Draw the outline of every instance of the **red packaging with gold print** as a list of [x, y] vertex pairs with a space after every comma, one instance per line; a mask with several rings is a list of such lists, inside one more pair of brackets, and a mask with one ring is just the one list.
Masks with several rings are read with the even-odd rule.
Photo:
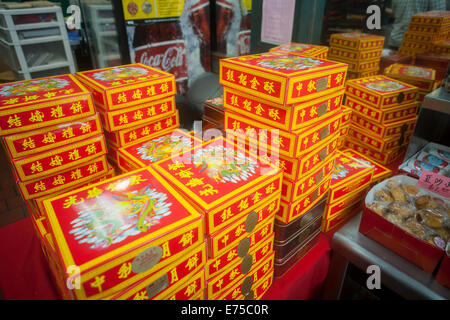
[[172, 96], [176, 93], [175, 80], [173, 75], [139, 63], [126, 65], [101, 69], [78, 72], [74, 74], [93, 94], [93, 98], [97, 106], [106, 111], [111, 111], [123, 108], [141, 105], [148, 102]]
[[92, 116], [66, 123], [22, 133], [18, 133], [6, 136], [3, 137], [5, 145], [10, 157], [15, 159], [45, 151], [93, 137], [102, 133], [102, 128], [99, 117], [97, 114]]
[[352, 97], [362, 100], [366, 104], [375, 108], [382, 109], [388, 108], [402, 104], [406, 104], [414, 102], [417, 98], [418, 88], [403, 82], [380, 75], [358, 79], [350, 80], [346, 82], [346, 95]]
[[204, 300], [205, 282], [205, 273], [204, 268], [195, 275], [186, 280], [183, 285], [179, 287], [165, 296], [160, 299], [162, 300]]
[[64, 189], [80, 185], [94, 178], [96, 178], [106, 174], [109, 169], [108, 164], [106, 160], [106, 156], [103, 155], [79, 166], [70, 168], [59, 172], [36, 179], [24, 182], [17, 182], [22, 196], [25, 200], [32, 199], [57, 192]]
[[345, 127], [345, 126], [350, 124], [351, 120], [352, 110], [351, 108], [344, 105], [341, 105], [341, 110], [342, 116], [341, 120], [340, 127]]
[[14, 167], [15, 173], [20, 181], [27, 181], [50, 175], [71, 168], [106, 154], [106, 147], [104, 138], [102, 134], [98, 135], [98, 136], [48, 151], [34, 155], [10, 161]]
[[368, 72], [372, 72], [376, 70], [379, 70], [380, 60], [381, 59], [377, 59], [373, 60], [369, 60], [361, 62], [345, 62], [348, 63], [348, 71], [351, 72], [363, 73]]
[[445, 53], [444, 54], [450, 53], [450, 40], [445, 40], [443, 41], [438, 41], [433, 43], [433, 49], [432, 51], [439, 54], [441, 53]]
[[302, 56], [320, 59], [327, 59], [327, 54], [330, 49], [326, 46], [314, 45], [310, 44], [296, 43], [290, 42], [292, 43], [288, 43], [278, 46], [269, 49], [269, 52], [280, 52], [289, 53], [289, 54]]
[[354, 32], [355, 33], [338, 33], [330, 35], [330, 47], [336, 47], [358, 51], [363, 51], [374, 50], [379, 49], [380, 51], [383, 47], [385, 37], [370, 34]]
[[369, 147], [364, 146], [360, 142], [349, 137], [346, 137], [344, 144], [344, 148], [349, 148], [357, 151], [363, 154], [377, 162], [384, 165], [392, 163], [395, 160], [405, 151], [403, 147], [389, 152], [381, 153]]
[[319, 122], [325, 117], [338, 113], [343, 97], [344, 89], [340, 89], [329, 94], [329, 95], [312, 100], [297, 104], [285, 106], [277, 104], [225, 87], [223, 89], [223, 104], [226, 109], [261, 122], [270, 126], [290, 132], [305, 128]]
[[203, 218], [168, 183], [151, 168], [146, 168], [132, 172], [86, 187], [75, 190], [44, 201], [44, 206], [51, 232], [54, 236], [56, 248], [61, 266], [66, 270], [70, 266], [78, 266], [78, 270], [71, 278], [80, 277], [80, 289], [74, 288], [73, 292], [77, 299], [99, 299], [120, 291], [181, 258], [192, 248], [204, 241], [203, 234]]
[[367, 77], [377, 75], [379, 71], [379, 69], [375, 69], [371, 71], [359, 72], [353, 72], [349, 71], [347, 74], [346, 82], [347, 81], [353, 79], [355, 79]]
[[352, 108], [352, 112], [357, 114], [361, 117], [367, 118], [371, 121], [384, 125], [388, 124], [402, 120], [409, 119], [416, 117], [419, 109], [420, 104], [418, 102], [414, 102], [404, 105], [394, 106], [390, 108], [384, 109], [379, 109], [370, 106], [366, 104], [366, 102], [347, 96], [346, 99], [346, 105]]
[[188, 132], [181, 129], [176, 129], [160, 133], [154, 137], [141, 142], [136, 143], [129, 146], [118, 149], [117, 152], [120, 158], [118, 163], [122, 166], [124, 162], [128, 164], [130, 168], [138, 169], [149, 165], [162, 159], [191, 148], [195, 145], [199, 145], [203, 142]]
[[412, 118], [395, 122], [388, 124], [382, 125], [378, 123], [372, 121], [355, 113], [356, 114], [352, 114], [351, 121], [352, 119], [352, 126], [358, 127], [363, 129], [368, 132], [372, 135], [379, 138], [384, 139], [388, 139], [395, 136], [406, 135], [413, 132], [415, 127], [418, 116]]
[[138, 142], [144, 141], [148, 139], [157, 135], [166, 130], [170, 130], [175, 129], [179, 127], [179, 120], [178, 111], [175, 111], [175, 113], [164, 117], [158, 120], [154, 121], [147, 122], [138, 126], [130, 127], [113, 132], [104, 131], [104, 135], [108, 143], [118, 148], [125, 147]]
[[169, 181], [178, 188], [186, 199], [194, 204], [204, 215], [207, 234], [211, 235], [222, 228], [259, 207], [264, 200], [281, 190], [282, 171], [278, 168], [237, 146], [231, 141], [220, 137], [172, 157], [164, 159], [153, 164], [154, 168]]
[[330, 183], [330, 192], [328, 198], [328, 204], [332, 203], [355, 192], [364, 186], [368, 186], [371, 182], [374, 171], [374, 167], [342, 153], [343, 152], [337, 151], [336, 154], [333, 174]]
[[450, 13], [449, 11], [441, 10], [432, 10], [434, 11], [429, 11], [417, 13], [411, 16], [410, 24], [429, 25], [435, 26], [446, 25], [450, 25]]
[[347, 136], [354, 140], [359, 141], [361, 144], [381, 153], [388, 152], [402, 147], [403, 146], [408, 145], [413, 132], [403, 133], [398, 136], [390, 137], [387, 139], [381, 139], [372, 135], [371, 132], [369, 132], [356, 126], [350, 126], [349, 131]]
[[[183, 285], [185, 281], [190, 281], [191, 278], [203, 270], [205, 264], [207, 259], [206, 254], [206, 243], [202, 242], [194, 248], [186, 253], [180, 258], [159, 271], [142, 280], [123, 291], [112, 297], [111, 300], [160, 300]], [[199, 288], [190, 288], [188, 291], [189, 295], [187, 296], [193, 296]]]
[[[361, 211], [363, 199], [358, 199], [358, 201], [357, 201], [349, 207], [344, 208], [340, 213], [330, 218], [325, 218], [322, 220], [321, 231], [324, 232], [328, 232], [336, 228], [344, 223], [354, 216], [356, 214]], [[367, 187], [364, 191], [364, 193], [367, 193]]]
[[407, 65], [395, 63], [389, 66], [384, 70], [383, 74], [391, 78], [399, 80], [415, 86], [421, 90], [432, 90], [434, 87], [436, 79], [436, 72], [434, 69], [417, 66]]
[[0, 84], [0, 136], [47, 127], [84, 118], [95, 114], [95, 111], [91, 93], [73, 76], [68, 74], [58, 76], [13, 82], [13, 83]]
[[274, 147], [278, 147], [280, 155], [293, 158], [297, 158], [322, 146], [334, 138], [334, 133], [339, 134], [339, 128], [341, 117], [340, 113], [324, 118], [318, 123], [301, 130], [297, 130], [292, 132], [288, 132], [281, 130], [273, 131], [273, 128], [263, 123], [257, 122], [250, 118], [244, 117], [225, 110], [225, 118], [224, 125], [227, 130], [227, 134], [233, 134], [237, 136], [245, 136], [249, 137], [251, 141], [257, 143], [262, 140], [266, 140], [269, 151]]
[[270, 52], [220, 60], [220, 74], [219, 81], [223, 86], [254, 95], [278, 104], [287, 105], [303, 102], [327, 95], [332, 91], [343, 87], [347, 69], [347, 65], [343, 63], [298, 56], [277, 52]]
[[329, 60], [345, 61], [352, 62], [358, 62], [362, 61], [380, 59], [382, 52], [382, 47], [374, 50], [368, 50], [360, 51], [347, 49], [339, 47], [331, 46], [328, 55]]
[[364, 185], [356, 189], [351, 194], [326, 205], [326, 209], [324, 214], [323, 219], [329, 220], [342, 213], [347, 209], [352, 206], [356, 203], [360, 203], [365, 196], [367, 192], [371, 185]]

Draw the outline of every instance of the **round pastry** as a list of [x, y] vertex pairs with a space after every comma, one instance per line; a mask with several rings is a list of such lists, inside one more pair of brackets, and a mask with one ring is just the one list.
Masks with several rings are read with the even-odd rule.
[[417, 236], [418, 237], [423, 238], [425, 235], [425, 230], [423, 226], [419, 223], [415, 221], [411, 220], [405, 222], [400, 225], [401, 228]]
[[423, 195], [416, 198], [415, 203], [416, 208], [420, 210], [421, 209], [430, 208], [430, 204], [432, 204], [432, 200], [431, 196], [427, 195]]
[[389, 180], [386, 184], [386, 187], [391, 190], [395, 188], [401, 187], [401, 183], [399, 181], [395, 180], [391, 179], [393, 180]]
[[390, 215], [387, 215], [386, 219], [391, 222], [397, 225], [401, 225], [403, 223], [403, 219], [398, 215], [392, 214], [388, 214]]
[[407, 194], [411, 196], [415, 196], [419, 193], [419, 189], [415, 186], [411, 185], [405, 185], [403, 188], [406, 193]]
[[429, 209], [425, 209], [418, 212], [421, 218], [421, 221], [426, 225], [433, 228], [442, 228], [443, 226], [444, 221], [444, 217], [442, 214], [435, 210]]
[[393, 214], [400, 216], [402, 219], [406, 219], [412, 216], [414, 212], [412, 207], [408, 206], [408, 205], [396, 202], [389, 204], [388, 210]]
[[406, 202], [405, 194], [404, 194], [402, 189], [400, 188], [395, 188], [391, 190], [392, 197], [393, 197], [395, 201], [402, 202], [402, 203]]
[[383, 208], [379, 202], [372, 202], [367, 205], [368, 208], [378, 214], [381, 215], [383, 214]]
[[380, 201], [385, 202], [390, 202], [394, 200], [389, 191], [385, 189], [381, 189], [375, 193], [375, 198]]

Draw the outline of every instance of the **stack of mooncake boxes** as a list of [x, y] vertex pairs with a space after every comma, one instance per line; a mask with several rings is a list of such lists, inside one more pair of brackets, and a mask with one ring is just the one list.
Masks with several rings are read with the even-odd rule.
[[17, 182], [18, 188], [23, 198], [27, 203], [31, 213], [36, 218], [42, 215], [42, 200], [49, 197], [114, 174], [113, 168], [107, 163], [106, 156], [107, 151], [99, 117], [94, 108], [91, 93], [71, 75], [61, 75], [59, 76], [14, 82], [0, 85], [0, 133], [6, 153], [9, 157], [11, 167]]
[[439, 46], [440, 43], [449, 39], [450, 29], [450, 11], [426, 11], [428, 12], [423, 12], [412, 15], [409, 24], [408, 29], [404, 34], [402, 42], [399, 49], [399, 53], [412, 56], [419, 54], [436, 50], [435, 46]]
[[327, 193], [339, 134], [340, 121], [342, 116], [341, 107], [344, 91], [343, 87], [347, 69], [347, 64], [278, 52], [270, 52], [220, 60], [220, 82], [223, 86], [223, 102], [225, 110], [225, 126], [227, 137], [234, 136], [251, 150], [284, 170], [281, 194], [281, 206], [275, 217], [278, 233], [275, 245], [275, 275], [280, 276], [296, 261], [301, 257], [295, 254], [316, 238], [317, 232], [320, 232], [320, 215], [308, 214], [309, 218], [301, 218], [312, 210]]
[[406, 148], [414, 131], [419, 105], [417, 101], [418, 95], [418, 88], [409, 84], [385, 76], [379, 75], [359, 79], [349, 80], [346, 84], [346, 105], [352, 109], [352, 119], [348, 134], [344, 143], [345, 147], [355, 150], [384, 165], [391, 163], [404, 154]]
[[330, 46], [328, 54], [328, 60], [344, 62], [348, 64], [348, 72], [346, 80], [360, 78], [378, 74], [383, 46], [385, 37], [374, 35], [363, 33], [337, 33], [330, 36]]
[[329, 48], [326, 46], [298, 43], [287, 43], [282, 45], [271, 48], [268, 52], [282, 52], [290, 54], [295, 55], [314, 58], [321, 59], [326, 59], [328, 52]]
[[102, 69], [78, 72], [74, 75], [93, 93], [95, 106], [101, 118], [108, 149], [108, 159], [118, 167], [117, 153], [118, 149], [150, 138], [163, 132], [178, 128], [179, 124], [178, 112], [175, 105], [174, 97], [176, 90], [173, 75], [139, 63]]
[[208, 300], [221, 300], [260, 299], [272, 284], [274, 259], [273, 242], [274, 237], [273, 228], [275, 215], [279, 208], [282, 177], [281, 170], [269, 162], [264, 161], [244, 148], [237, 145], [234, 141], [219, 137], [172, 156], [153, 163], [152, 167], [177, 189], [204, 217], [208, 259], [205, 270], [206, 286], [206, 296]]
[[59, 195], [43, 202], [45, 213], [45, 223], [38, 221], [38, 228], [43, 238], [47, 240], [44, 246], [57, 287], [64, 299], [109, 299], [133, 299], [137, 300], [154, 299], [204, 299], [204, 270], [206, 262], [206, 243], [204, 237], [204, 223], [202, 215], [179, 194], [175, 188], [150, 167], [146, 167]]
[[417, 87], [418, 89], [418, 100], [423, 101], [424, 97], [436, 89], [440, 85], [440, 81], [437, 81], [436, 76], [436, 72], [434, 69], [417, 66], [401, 64], [392, 64], [384, 70], [383, 74], [388, 77], [399, 80]]
[[346, 137], [347, 137], [351, 122], [352, 113], [352, 109], [342, 104], [341, 107], [341, 112], [342, 114], [340, 126], [340, 134], [338, 139], [337, 148], [338, 150], [343, 148]]

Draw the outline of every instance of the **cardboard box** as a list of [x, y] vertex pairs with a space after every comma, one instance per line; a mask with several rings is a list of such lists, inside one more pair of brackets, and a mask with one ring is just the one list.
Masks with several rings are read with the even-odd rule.
[[436, 53], [443, 53], [447, 54], [450, 53], [450, 40], [444, 40], [442, 41], [434, 42], [432, 51]]
[[206, 100], [204, 104], [204, 109], [203, 116], [219, 123], [223, 121], [224, 117], [223, 96], [218, 97]]
[[361, 203], [367, 193], [369, 189], [372, 184], [367, 184], [369, 185], [364, 185], [358, 188], [348, 195], [331, 203], [327, 203], [323, 218], [325, 220], [330, 220], [337, 216], [341, 215], [344, 212], [348, 212], [348, 208], [352, 207], [355, 203]]
[[330, 49], [326, 46], [314, 45], [310, 44], [296, 43], [288, 43], [274, 47], [269, 49], [269, 52], [282, 52], [294, 55], [309, 57], [319, 59], [327, 59], [327, 54]]
[[403, 39], [410, 41], [428, 43], [436, 41], [445, 40], [446, 38], [446, 34], [442, 33], [443, 34], [427, 34], [415, 33], [410, 31], [406, 31], [403, 36]]
[[341, 128], [349, 125], [351, 121], [352, 109], [349, 107], [345, 105], [341, 105], [341, 114], [342, 116], [340, 126]]
[[358, 114], [354, 113], [351, 118], [352, 122], [352, 126], [361, 128], [370, 133], [374, 136], [383, 139], [388, 139], [392, 137], [397, 136], [406, 135], [414, 131], [416, 122], [418, 117], [417, 116], [412, 118], [395, 122], [388, 124], [382, 125], [378, 123], [372, 121], [365, 117], [363, 117]]
[[421, 67], [410, 65], [396, 64], [391, 65], [385, 69], [383, 74], [388, 77], [402, 81], [415, 86], [420, 90], [432, 90], [435, 84], [436, 80], [436, 73], [434, 69]]
[[[273, 251], [256, 265], [253, 270], [248, 273], [245, 278], [239, 281], [235, 284], [223, 294], [216, 298], [218, 300], [238, 300], [254, 298], [257, 289], [261, 283], [267, 279], [267, 276], [273, 275], [273, 269], [274, 253]], [[210, 299], [209, 295], [207, 299]]]
[[329, 48], [328, 59], [331, 60], [343, 61], [354, 62], [359, 62], [369, 60], [379, 60], [381, 56], [382, 52], [382, 48], [377, 49], [373, 50], [366, 50], [362, 51], [354, 50], [338, 47], [333, 46]]
[[117, 148], [124, 147], [128, 146], [132, 144], [147, 140], [157, 135], [166, 130], [171, 130], [175, 129], [179, 127], [179, 115], [177, 110], [176, 112], [170, 115], [164, 117], [159, 120], [154, 121], [145, 123], [134, 127], [125, 128], [118, 131], [112, 132], [104, 131], [104, 135], [106, 139], [107, 143]]
[[391, 137], [387, 139], [381, 139], [370, 134], [372, 133], [353, 125], [349, 127], [348, 137], [352, 139], [360, 142], [361, 144], [381, 153], [383, 153], [398, 149], [408, 144], [413, 133], [414, 132], [404, 133], [398, 136]]
[[208, 259], [205, 269], [205, 277], [207, 281], [215, 277], [230, 266], [238, 261], [241, 263], [242, 267], [248, 263], [246, 256], [250, 253], [254, 255], [264, 255], [268, 252], [272, 252], [274, 235], [273, 233], [267, 233], [262, 230], [269, 230], [270, 226], [274, 222], [272, 221], [261, 227], [254, 233], [249, 236], [250, 244], [248, 244], [247, 240], [236, 245], [227, 252], [216, 258]]
[[[70, 266], [75, 265], [79, 267], [77, 274], [71, 274], [69, 278], [79, 277], [81, 286], [72, 290], [77, 299], [99, 299], [120, 291], [134, 283], [154, 273], [182, 257], [192, 248], [204, 241], [202, 216], [173, 188], [157, 173], [151, 167], [124, 174], [108, 180], [75, 190], [44, 201], [44, 206], [51, 231], [54, 236], [60, 265], [66, 270]], [[91, 224], [98, 225], [95, 229], [90, 228]]]
[[359, 72], [353, 72], [349, 71], [347, 74], [347, 76], [346, 81], [354, 79], [365, 78], [365, 77], [374, 76], [378, 74], [380, 69], [379, 70], [378, 68], [371, 71]]
[[184, 150], [188, 150], [197, 145], [199, 145], [203, 142], [190, 133], [182, 129], [176, 129], [163, 132], [155, 132], [158, 134], [151, 138], [141, 142], [135, 143], [129, 146], [117, 149], [119, 166], [120, 165], [128, 164], [127, 168], [138, 169], [149, 165], [162, 159], [167, 158]]
[[348, 196], [355, 192], [364, 186], [368, 186], [371, 182], [374, 171], [374, 167], [349, 156], [337, 150], [336, 154], [333, 173], [329, 185], [330, 193], [329, 191], [328, 202], [330, 204], [338, 200]]
[[54, 174], [67, 169], [75, 167], [106, 154], [106, 147], [104, 138], [102, 134], [100, 135], [71, 144], [34, 155], [35, 156], [29, 156], [18, 159], [11, 159], [11, 163], [13, 167], [16, 177], [23, 182]]
[[346, 105], [352, 108], [352, 113], [364, 118], [368, 119], [373, 122], [383, 125], [391, 124], [402, 120], [415, 118], [418, 113], [420, 104], [418, 102], [414, 102], [404, 105], [400, 105], [394, 106], [390, 108], [384, 109], [380, 109], [367, 105], [366, 102], [352, 97], [347, 95], [346, 101]]
[[161, 300], [204, 300], [205, 282], [205, 273], [204, 268], [193, 276], [187, 279], [182, 286], [179, 287], [175, 290], [171, 292], [167, 295], [161, 298]]
[[412, 33], [419, 34], [426, 34], [430, 35], [430, 34], [434, 35], [445, 34], [450, 30], [450, 27], [447, 25], [430, 25], [412, 24], [410, 23], [408, 27], [408, 31]]
[[450, 25], [450, 14], [448, 11], [442, 10], [435, 10], [433, 11], [429, 11], [418, 13], [415, 14], [411, 16], [410, 24], [426, 25], [439, 26], [446, 25]]
[[26, 132], [9, 135], [3, 137], [3, 141], [10, 158], [16, 159], [46, 151], [70, 144], [102, 134], [102, 127], [98, 116], [96, 113], [95, 115], [78, 120], [53, 126]]
[[106, 159], [104, 155], [76, 167], [72, 167], [63, 171], [58, 172], [47, 176], [24, 182], [18, 181], [17, 183], [23, 199], [28, 200], [54, 193], [64, 189], [81, 185], [92, 179], [99, 177], [107, 173], [109, 169]]
[[224, 106], [225, 108], [243, 116], [249, 117], [272, 127], [278, 128], [290, 132], [305, 128], [319, 122], [324, 118], [335, 114], [339, 111], [345, 89], [340, 89], [332, 92], [328, 95], [309, 101], [297, 104], [284, 106], [277, 104], [225, 87], [223, 88]]
[[91, 93], [71, 74], [27, 80], [3, 84], [0, 84], [0, 136], [21, 132], [29, 131], [62, 123], [69, 122], [91, 116], [95, 114], [93, 102]]
[[361, 211], [361, 205], [362, 199], [359, 199], [358, 201], [349, 207], [347, 207], [344, 209], [338, 214], [333, 217], [329, 218], [324, 218], [322, 221], [321, 231], [324, 232], [328, 232], [333, 230], [340, 226], [349, 220], [354, 216]]
[[281, 189], [282, 171], [273, 165], [246, 151], [223, 138], [218, 138], [209, 141], [188, 151], [172, 157], [164, 159], [153, 164], [154, 168], [166, 178], [173, 185], [178, 188], [186, 199], [194, 204], [198, 210], [205, 216], [206, 233], [210, 235], [250, 212], [261, 204], [264, 199], [280, 191]]
[[141, 125], [161, 119], [171, 115], [175, 112], [177, 112], [174, 97], [169, 97], [163, 99], [149, 102], [144, 104], [129, 108], [112, 111], [106, 111], [98, 110], [104, 129], [110, 132], [118, 131], [119, 130]]
[[280, 209], [276, 214], [275, 218], [283, 223], [287, 224], [296, 219], [302, 215], [306, 213], [318, 203], [324, 196], [329, 190], [330, 182], [331, 178], [331, 174], [324, 178], [322, 182], [309, 193], [305, 194], [302, 198], [293, 202], [289, 202], [281, 201], [280, 205]]
[[415, 54], [422, 53], [430, 51], [433, 47], [433, 43], [420, 42], [412, 41], [404, 39], [403, 39], [401, 44], [401, 48], [408, 51], [408, 52], [412, 52]]
[[145, 65], [137, 63], [127, 65], [87, 71], [76, 72], [75, 75], [92, 93], [96, 106], [106, 111], [111, 111], [123, 108], [135, 106], [172, 96], [176, 93], [175, 80], [173, 75]]
[[332, 91], [343, 87], [347, 69], [347, 65], [343, 63], [297, 56], [276, 52], [258, 54], [224, 59], [220, 60], [220, 75], [219, 82], [223, 85], [250, 94], [255, 95], [264, 99], [278, 104], [287, 105], [306, 101], [327, 95]]
[[355, 33], [340, 33], [332, 34], [330, 38], [330, 47], [337, 47], [346, 49], [350, 49], [358, 51], [377, 50], [381, 50], [383, 47], [385, 37], [381, 36], [374, 35], [363, 33], [353, 32]]
[[[111, 300], [161, 300], [165, 297], [170, 295], [175, 291], [179, 290], [180, 286], [192, 279], [198, 278], [198, 274], [204, 275], [204, 266], [207, 260], [206, 249], [206, 243], [202, 242], [194, 248], [185, 253], [181, 258], [168, 265], [159, 271], [154, 273], [135, 284], [134, 284], [112, 297]], [[194, 287], [190, 287], [188, 291], [191, 297], [195, 295], [200, 288]], [[204, 287], [204, 280], [199, 283], [203, 282]]]
[[351, 72], [363, 73], [364, 72], [372, 72], [378, 70], [379, 70], [380, 63], [380, 59], [378, 57], [377, 59], [367, 60], [355, 62], [347, 62], [348, 64], [348, 71]]
[[362, 145], [359, 141], [351, 139], [351, 137], [346, 137], [344, 144], [344, 148], [349, 148], [357, 151], [363, 154], [377, 162], [384, 165], [390, 164], [405, 152], [405, 148], [400, 148], [389, 152], [381, 153], [369, 147]]
[[215, 258], [220, 256], [231, 248], [243, 241], [242, 245], [249, 240], [250, 234], [258, 232], [262, 232], [262, 237], [273, 232], [273, 228], [274, 214], [279, 210], [280, 202], [280, 198], [279, 194], [276, 194], [263, 204], [247, 215], [241, 218], [234, 223], [226, 227], [212, 235], [207, 237], [208, 247], [208, 258]]
[[350, 149], [346, 149], [341, 152], [345, 154], [346, 154], [360, 161], [368, 164], [374, 167], [374, 172], [372, 177], [372, 181], [371, 183], [372, 185], [378, 183], [392, 175], [392, 170], [391, 170], [372, 160], [360, 153], [354, 150]]
[[323, 118], [321, 122], [306, 128], [290, 132], [282, 130], [276, 131], [271, 127], [265, 124], [253, 120], [253, 119], [238, 115], [226, 110], [224, 126], [227, 131], [227, 136], [233, 134], [237, 137], [249, 137], [250, 142], [253, 142], [255, 145], [262, 140], [268, 141], [266, 146], [268, 150], [278, 147], [280, 155], [293, 158], [297, 158], [318, 148], [326, 144], [334, 138], [334, 134], [339, 132], [339, 128], [341, 117], [340, 113]]
[[388, 108], [399, 105], [402, 105], [414, 102], [417, 98], [418, 88], [409, 84], [381, 75], [375, 76], [359, 79], [349, 80], [346, 84], [346, 95], [355, 98], [360, 99], [370, 106], [380, 109]]
[[300, 180], [294, 181], [288, 179], [284, 177], [282, 183], [281, 195], [281, 199], [287, 202], [292, 202], [297, 200], [302, 197], [313, 189], [321, 183], [323, 179], [331, 174], [333, 170], [334, 159], [335, 158], [331, 157], [326, 161], [321, 162], [319, 167], [304, 177]]

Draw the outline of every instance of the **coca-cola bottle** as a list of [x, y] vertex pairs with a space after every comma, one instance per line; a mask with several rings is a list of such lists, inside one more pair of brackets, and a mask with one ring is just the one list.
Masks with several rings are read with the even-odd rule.
[[174, 20], [165, 22], [156, 22], [145, 24], [140, 24], [136, 26], [133, 39], [133, 48], [135, 52], [135, 62], [144, 64], [175, 75], [177, 89], [177, 93], [183, 94], [187, 91], [188, 81], [188, 69], [185, 43], [179, 21]]
[[200, 55], [201, 63], [205, 71], [211, 71], [210, 46], [210, 27], [209, 0], [200, 0], [194, 5], [189, 8], [189, 20], [192, 26], [193, 32], [198, 36], [200, 43]]
[[216, 3], [216, 51], [227, 55], [227, 35], [230, 29], [234, 19], [234, 4], [228, 1], [224, 0], [217, 0]]

